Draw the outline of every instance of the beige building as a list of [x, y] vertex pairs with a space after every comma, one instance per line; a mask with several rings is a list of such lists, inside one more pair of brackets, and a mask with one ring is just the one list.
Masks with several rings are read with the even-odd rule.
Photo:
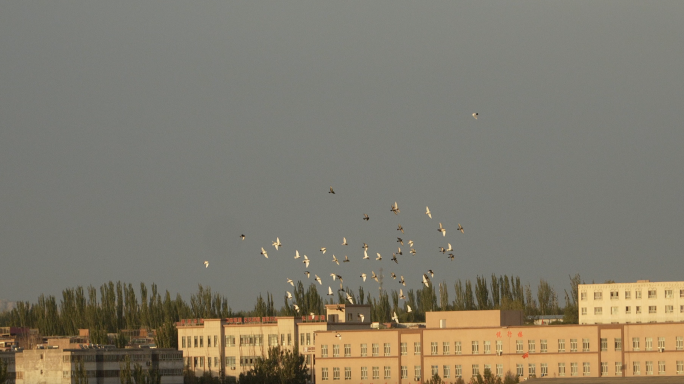
[[684, 322], [684, 282], [651, 282], [647, 280], [640, 280], [635, 283], [585, 284], [580, 284], [578, 288], [579, 294], [579, 324], [616, 324]]
[[178, 344], [185, 357], [185, 365], [190, 367], [198, 377], [207, 372], [219, 377], [222, 371], [226, 376], [238, 377], [240, 373], [252, 370], [255, 360], [259, 357], [267, 357], [269, 347], [278, 346], [291, 350], [298, 346], [299, 350], [305, 357], [305, 362], [313, 373], [314, 356], [316, 352], [316, 332], [320, 331], [370, 328], [370, 305], [326, 305], [327, 315], [312, 315], [296, 317], [262, 317], [218, 319], [197, 319], [183, 320], [176, 324], [178, 329]]
[[436, 372], [448, 383], [453, 382], [460, 376], [466, 380], [488, 368], [494, 375], [502, 376], [509, 372], [522, 378], [537, 377], [578, 377], [681, 376], [684, 383], [684, 323], [524, 326], [522, 311], [486, 311], [427, 312], [425, 327], [352, 330], [319, 331], [316, 335], [315, 372], [316, 381], [322, 383], [338, 380], [359, 383], [415, 383], [427, 380]]

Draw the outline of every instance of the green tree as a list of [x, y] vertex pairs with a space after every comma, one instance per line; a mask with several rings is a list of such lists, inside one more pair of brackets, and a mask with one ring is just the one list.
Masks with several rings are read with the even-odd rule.
[[82, 358], [83, 357], [79, 358], [76, 364], [74, 371], [74, 379], [73, 383], [76, 384], [87, 384], [88, 382], [87, 371], [85, 370], [84, 363]]
[[424, 383], [427, 384], [442, 384], [444, 383], [441, 378], [436, 372], [429, 380]]
[[302, 384], [306, 383], [308, 376], [308, 370], [304, 363], [304, 356], [298, 353], [287, 350], [283, 351], [278, 345], [269, 349], [268, 358], [257, 358], [253, 369], [245, 373], [241, 373], [239, 377], [239, 383], [244, 384]]
[[174, 322], [167, 322], [160, 326], [156, 330], [155, 337], [155, 341], [157, 348], [171, 348], [178, 349], [178, 331], [176, 327]]
[[130, 355], [126, 354], [122, 362], [120, 362], [120, 372], [119, 376], [121, 384], [133, 384]]
[[4, 359], [0, 358], [0, 384], [3, 384], [7, 382], [8, 376], [8, 364]]

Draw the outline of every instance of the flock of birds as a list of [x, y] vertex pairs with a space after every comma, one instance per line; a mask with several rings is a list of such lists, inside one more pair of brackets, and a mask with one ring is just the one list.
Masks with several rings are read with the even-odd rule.
[[[353, 298], [349, 293], [344, 290], [342, 276], [334, 272], [329, 274], [333, 281], [339, 280], [339, 292], [344, 292], [346, 295], [346, 299], [350, 304], [354, 304]], [[447, 243], [447, 248], [440, 246], [439, 251], [443, 254], [448, 253], [447, 258], [453, 261], [455, 257], [451, 243]], [[427, 272], [422, 274], [422, 283], [428, 288], [431, 282], [430, 277], [434, 278], [434, 271], [428, 268]], [[294, 260], [300, 259], [307, 269], [311, 262], [307, 255], [300, 255], [299, 251], [295, 250]], [[403, 255], [402, 249], [399, 245], [396, 252], [392, 253], [391, 260], [398, 264], [399, 260], [397, 257]], [[368, 244], [363, 243], [363, 256], [362, 260], [370, 260]], [[407, 242], [410, 254], [415, 256], [417, 252], [414, 246], [414, 241], [409, 239]], [[396, 200], [389, 210], [396, 215], [399, 215], [400, 209]], [[283, 245], [278, 237], [271, 243], [277, 252]], [[446, 237], [446, 230], [440, 221], [437, 231], [441, 233], [443, 237]], [[380, 283], [380, 276], [371, 270], [371, 278]], [[399, 284], [406, 286], [405, 276], [399, 275]], [[341, 261], [333, 254], [331, 261], [339, 266]], [[314, 274], [314, 280], [323, 286], [323, 280], [316, 274]], [[261, 246], [261, 255], [268, 259], [268, 251]], [[328, 286], [328, 296], [334, 296], [334, 291], [332, 286]], [[404, 300], [406, 299], [402, 288], [399, 291], [399, 299]], [[432, 213], [427, 205], [425, 213], [432, 220]], [[286, 298], [293, 301], [293, 296], [290, 291], [286, 291]], [[456, 231], [464, 233], [464, 228], [459, 222]], [[398, 236], [397, 241], [401, 246], [405, 246], [403, 238]], [[400, 223], [396, 230], [402, 233], [402, 237], [405, 232]], [[374, 260], [378, 261], [382, 260], [382, 256], [378, 251]], [[285, 282], [294, 287], [294, 281], [288, 277]], [[399, 323], [399, 319], [395, 311], [392, 318], [395, 322]], [[351, 261], [346, 254], [341, 262], [348, 263]], [[343, 237], [342, 246], [349, 246], [346, 237]], [[369, 215], [364, 212], [363, 217], [363, 221], [369, 221]], [[368, 276], [366, 273], [361, 273], [361, 277], [364, 283]], [[299, 306], [293, 302], [293, 307], [297, 313], [300, 310]], [[305, 276], [309, 279], [311, 274], [308, 270], [304, 270]], [[323, 247], [319, 250], [324, 255], [327, 251], [327, 247]], [[328, 193], [335, 194], [334, 187], [330, 186]], [[393, 271], [390, 276], [396, 281], [397, 275]], [[480, 114], [474, 112], [472, 115], [476, 120]], [[407, 313], [412, 312], [412, 308], [407, 304]], [[209, 261], [204, 261], [205, 268], [209, 267]], [[246, 237], [244, 233], [239, 236], [244, 241]], [[363, 322], [363, 315], [358, 314], [362, 322]], [[341, 306], [337, 305], [339, 310], [344, 310]]]

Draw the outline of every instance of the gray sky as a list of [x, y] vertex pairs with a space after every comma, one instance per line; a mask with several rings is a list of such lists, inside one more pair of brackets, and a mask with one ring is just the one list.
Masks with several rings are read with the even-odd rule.
[[[514, 274], [536, 287], [541, 277], [550, 281], [562, 295], [571, 274], [580, 273], [585, 281], [680, 280], [684, 238], [684, 131], [681, 118], [684, 104], [684, 3], [674, 1], [516, 2], [313, 1], [267, 2], [85, 1], [16, 2], [0, 2], [0, 237], [0, 299], [35, 301], [40, 293], [60, 295], [64, 287], [120, 280], [138, 285], [141, 280], [189, 297], [200, 283], [228, 296], [233, 309], [251, 309], [257, 295], [271, 291], [280, 307], [288, 278], [305, 279], [303, 263], [293, 259], [295, 248], [313, 260], [309, 270], [325, 279], [320, 293], [337, 284], [328, 275], [336, 271], [357, 292], [361, 273], [384, 268], [386, 288], [400, 288], [388, 276], [391, 271], [405, 276], [408, 288], [420, 289], [420, 276], [429, 268], [436, 270], [435, 282], [452, 282], [485, 274]], [[397, 224], [402, 224], [419, 254], [400, 256], [398, 266], [389, 260], [396, 248]], [[363, 241], [384, 260], [361, 261]], [[437, 250], [451, 242], [457, 258], [452, 263]], [[330, 262], [333, 254], [353, 260], [339, 267]], [[388, 210], [395, 200], [402, 211], [397, 217]], [[284, 247], [278, 252], [270, 244], [278, 236]], [[446, 239], [436, 232], [440, 221], [447, 229]], [[363, 286], [376, 295], [373, 280]], [[269, 253], [269, 260], [259, 254], [262, 245]], [[455, 231], [458, 222], [465, 227], [464, 235]], [[427, 205], [433, 213], [432, 221], [424, 213]], [[340, 246], [344, 235], [351, 245]]]

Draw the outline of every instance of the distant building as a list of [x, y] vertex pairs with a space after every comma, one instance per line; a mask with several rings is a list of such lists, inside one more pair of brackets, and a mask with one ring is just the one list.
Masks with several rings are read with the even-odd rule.
[[539, 316], [535, 316], [531, 318], [530, 317], [531, 322], [535, 325], [546, 325], [558, 323], [562, 323], [565, 316], [561, 315], [541, 315]]
[[635, 283], [585, 284], [578, 285], [579, 297], [579, 324], [619, 324], [642, 323], [661, 323], [680, 322], [684, 321], [684, 282], [651, 282], [647, 280], [640, 280]]

